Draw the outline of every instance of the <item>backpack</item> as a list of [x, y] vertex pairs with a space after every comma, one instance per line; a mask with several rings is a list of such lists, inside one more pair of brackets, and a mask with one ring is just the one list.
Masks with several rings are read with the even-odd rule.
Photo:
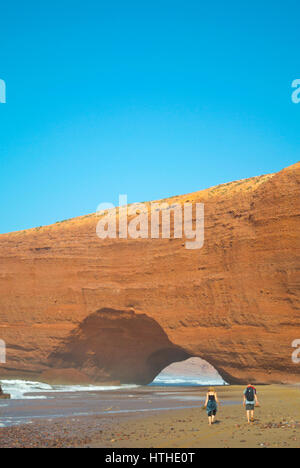
[[255, 400], [255, 389], [252, 387], [248, 387], [245, 394], [246, 398], [247, 401], [251, 402]]

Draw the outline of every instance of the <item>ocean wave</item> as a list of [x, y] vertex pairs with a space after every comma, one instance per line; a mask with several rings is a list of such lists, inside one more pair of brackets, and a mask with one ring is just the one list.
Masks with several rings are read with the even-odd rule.
[[139, 386], [133, 385], [110, 386], [80, 385], [73, 385], [69, 386], [63, 385], [51, 385], [39, 382], [20, 380], [2, 380], [1, 383], [4, 393], [8, 393], [11, 395], [11, 399], [46, 399], [50, 397], [46, 395], [34, 395], [42, 393], [45, 394], [61, 393], [59, 392], [67, 393], [80, 392], [107, 391], [136, 388]]
[[205, 379], [197, 378], [191, 378], [184, 376], [176, 376], [160, 375], [154, 380], [151, 385], [159, 385], [166, 386], [164, 385], [177, 386], [175, 385], [182, 386], [203, 386], [222, 385], [226, 385], [223, 379], [218, 377]]

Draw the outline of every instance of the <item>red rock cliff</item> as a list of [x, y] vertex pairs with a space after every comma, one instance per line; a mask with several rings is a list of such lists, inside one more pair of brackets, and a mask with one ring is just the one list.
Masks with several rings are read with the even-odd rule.
[[62, 373], [61, 369], [68, 369], [64, 375], [75, 373], [83, 379], [145, 383], [151, 381], [157, 373], [172, 362], [195, 356], [205, 359], [229, 382], [299, 382], [300, 366], [292, 362], [292, 341], [300, 337], [300, 307], [299, 294], [300, 272], [300, 198], [300, 162], [278, 173], [226, 184], [193, 194], [172, 198], [169, 202], [203, 202], [205, 206], [205, 241], [202, 250], [187, 250], [180, 239], [99, 240], [95, 233], [98, 216], [91, 215], [44, 227], [0, 236], [0, 338], [7, 343], [7, 363], [0, 366], [1, 376], [40, 378]]

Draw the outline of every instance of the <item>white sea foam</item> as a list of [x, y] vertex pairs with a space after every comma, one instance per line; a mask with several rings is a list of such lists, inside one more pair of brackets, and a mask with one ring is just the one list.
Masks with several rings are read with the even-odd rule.
[[[8, 393], [11, 395], [11, 399], [45, 399], [51, 397], [46, 395], [34, 395], [40, 393], [51, 394], [62, 392], [66, 393], [80, 392], [107, 391], [122, 389], [129, 389], [136, 388], [136, 385], [109, 386], [105, 386], [85, 385], [86, 386], [78, 385], [67, 386], [61, 385], [51, 385], [43, 383], [31, 381], [17, 380], [2, 380], [1, 383], [4, 393]], [[27, 395], [32, 393], [33, 395]]]

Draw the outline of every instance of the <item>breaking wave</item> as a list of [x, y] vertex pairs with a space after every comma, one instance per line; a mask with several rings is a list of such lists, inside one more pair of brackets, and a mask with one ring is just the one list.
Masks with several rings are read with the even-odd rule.
[[[81, 392], [106, 391], [124, 389], [136, 388], [136, 385], [109, 386], [79, 385], [51, 385], [44, 383], [31, 381], [17, 380], [2, 380], [1, 383], [4, 393], [8, 393], [11, 395], [11, 399], [44, 399], [51, 398], [51, 394], [63, 392], [64, 393]], [[37, 395], [41, 393], [50, 395], [48, 396], [44, 395]]]

